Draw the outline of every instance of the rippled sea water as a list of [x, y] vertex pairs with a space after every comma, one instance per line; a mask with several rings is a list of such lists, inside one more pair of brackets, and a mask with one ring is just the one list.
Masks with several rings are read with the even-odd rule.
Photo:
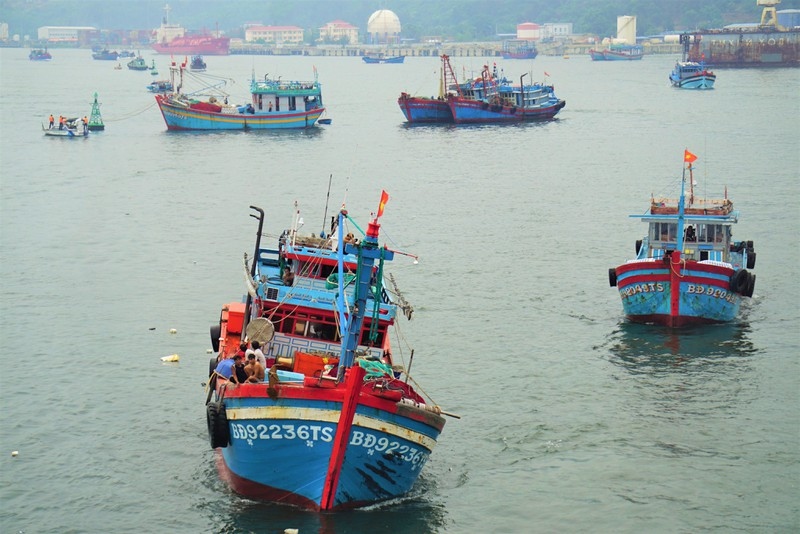
[[[542, 80], [546, 71], [567, 106], [552, 122], [514, 126], [406, 126], [395, 101], [400, 92], [435, 93], [439, 66], [437, 58], [409, 58], [403, 65], [364, 65], [358, 58], [206, 57], [210, 73], [235, 80], [227, 85], [233, 101], [245, 101], [251, 72], [306, 80], [317, 67], [332, 124], [303, 132], [168, 133], [146, 87], [151, 76], [93, 60], [86, 50], [56, 50], [50, 63], [29, 62], [26, 50], [0, 49], [0, 331], [7, 343], [5, 392], [0, 413], [0, 523], [4, 532], [277, 532], [296, 527], [301, 533], [645, 532], [796, 532], [800, 527], [800, 368], [800, 222], [799, 70], [719, 70], [716, 90], [705, 92], [673, 90], [666, 80], [675, 58], [650, 56], [633, 63], [592, 63], [587, 56], [500, 62], [492, 58], [452, 58], [458, 77], [476, 74], [484, 62], [496, 61], [508, 76]], [[376, 207], [382, 188], [390, 193], [381, 231], [395, 248], [420, 255], [419, 265], [401, 256], [390, 269], [416, 311], [412, 322], [401, 321], [398, 354], [416, 350], [411, 373], [433, 400], [462, 419], [450, 419], [413, 493], [401, 500], [342, 514], [318, 514], [240, 499], [218, 480], [205, 430], [203, 382], [208, 371], [209, 326], [218, 320], [220, 305], [243, 295], [242, 253], [251, 251], [256, 230], [248, 205], [267, 210], [266, 232], [275, 236], [288, 226], [297, 199], [307, 228], [322, 228], [330, 178], [329, 215], [343, 203], [362, 222]], [[699, 193], [717, 197], [725, 187], [742, 215], [734, 236], [754, 241], [758, 255], [756, 293], [733, 324], [675, 331], [625, 323], [616, 290], [608, 286], [607, 269], [631, 257], [644, 225], [627, 215], [645, 211], [651, 194], [674, 192], [685, 147], [699, 156], [695, 176]], [[85, 140], [44, 139], [39, 126], [49, 114], [87, 115], [96, 90], [107, 129]], [[146, 55], [165, 74], [167, 57]], [[163, 364], [159, 357], [179, 353], [180, 364]]]

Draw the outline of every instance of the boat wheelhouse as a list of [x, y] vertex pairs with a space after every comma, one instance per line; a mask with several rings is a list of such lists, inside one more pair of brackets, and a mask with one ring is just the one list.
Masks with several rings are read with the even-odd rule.
[[721, 199], [695, 199], [692, 176], [692, 164], [697, 158], [687, 150], [684, 158], [688, 164], [690, 188], [688, 196], [685, 191], [685, 176], [681, 182], [680, 198], [652, 198], [648, 212], [642, 215], [630, 215], [648, 224], [648, 234], [634, 245], [637, 257], [609, 270], [609, 284], [618, 289], [626, 317], [633, 322], [652, 323], [673, 327], [697, 324], [726, 322], [735, 319], [743, 297], [753, 297], [756, 276], [747, 270], [755, 267], [756, 255], [752, 241], [734, 241], [732, 227], [738, 222], [739, 216], [727, 194]]

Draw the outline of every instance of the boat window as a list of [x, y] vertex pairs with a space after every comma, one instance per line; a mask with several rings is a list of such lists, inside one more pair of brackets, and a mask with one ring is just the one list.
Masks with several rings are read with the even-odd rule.
[[296, 98], [295, 96], [291, 96], [288, 98], [289, 104], [289, 110], [293, 111], [296, 110]]
[[677, 239], [677, 224], [673, 223], [657, 223], [651, 223], [651, 239], [655, 241], [670, 242], [675, 242]]
[[699, 242], [716, 243], [724, 242], [726, 238], [726, 229], [724, 225], [707, 224], [709, 225], [699, 225]]

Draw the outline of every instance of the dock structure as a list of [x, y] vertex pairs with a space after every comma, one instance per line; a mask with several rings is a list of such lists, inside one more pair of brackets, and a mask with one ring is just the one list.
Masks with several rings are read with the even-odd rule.
[[[480, 42], [478, 43], [444, 43], [440, 45], [415, 45], [380, 47], [364, 45], [324, 46], [283, 46], [246, 43], [231, 43], [230, 54], [235, 55], [294, 55], [328, 57], [359, 57], [380, 52], [388, 56], [425, 57], [439, 57], [443, 54], [453, 57], [502, 57], [502, 42]], [[588, 51], [596, 44], [563, 42], [537, 43], [538, 52], [544, 56], [573, 56], [588, 55]], [[678, 43], [644, 43], [644, 55], [659, 54], [679, 54], [681, 49]]]

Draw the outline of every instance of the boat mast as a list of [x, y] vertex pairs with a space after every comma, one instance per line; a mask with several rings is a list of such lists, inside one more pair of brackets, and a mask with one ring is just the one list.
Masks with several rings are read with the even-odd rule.
[[[379, 247], [378, 242], [379, 229], [378, 216], [369, 223], [364, 239], [359, 244], [344, 243], [342, 229], [347, 210], [341, 210], [338, 219], [339, 232], [338, 261], [339, 265], [338, 278], [339, 289], [337, 297], [337, 304], [339, 309], [341, 329], [343, 332], [338, 376], [338, 380], [342, 380], [346, 369], [351, 367], [354, 363], [356, 350], [358, 346], [371, 284], [373, 267], [377, 259], [386, 260], [393, 260], [394, 252], [388, 249]], [[349, 317], [345, 316], [344, 289], [344, 253], [358, 255], [357, 279], [355, 281], [355, 300]]]
[[[256, 267], [259, 257], [260, 243], [261, 239], [265, 214], [264, 210], [258, 207], [251, 205], [250, 208], [258, 212], [258, 216], [252, 213], [249, 215], [259, 221], [258, 226], [257, 235], [250, 273], [251, 280], [255, 279]], [[244, 313], [242, 329], [243, 336], [250, 319], [250, 311], [252, 303], [252, 296], [249, 290], [248, 292]]]
[[[686, 166], [683, 167], [681, 185], [681, 189], [678, 208], [677, 241], [677, 250], [682, 254], [684, 241], [685, 207], [685, 192], [686, 170]], [[691, 163], [687, 163], [690, 170], [690, 180], [691, 178]]]

